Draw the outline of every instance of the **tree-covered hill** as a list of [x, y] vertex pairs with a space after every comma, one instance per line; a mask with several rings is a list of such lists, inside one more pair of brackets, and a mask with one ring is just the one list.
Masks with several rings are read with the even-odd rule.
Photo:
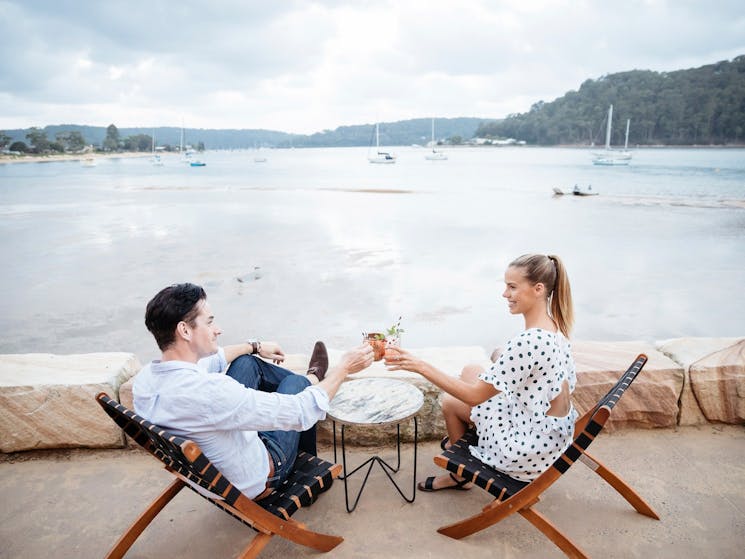
[[[193, 145], [202, 144], [208, 149], [247, 149], [259, 147], [318, 147], [369, 146], [374, 140], [374, 124], [343, 126], [333, 130], [327, 130], [309, 135], [293, 134], [277, 131], [257, 129], [195, 129], [189, 128], [184, 130], [184, 143]], [[380, 145], [399, 145], [424, 144], [431, 139], [431, 119], [413, 119], [397, 122], [380, 124]], [[31, 130], [44, 133], [51, 142], [60, 135], [79, 132], [87, 144], [102, 146], [107, 136], [107, 127], [99, 127], [70, 124], [46, 126], [42, 129], [14, 129], [5, 132], [10, 139], [9, 144], [16, 141], [29, 142], [28, 135]], [[476, 130], [486, 119], [465, 117], [461, 118], [444, 118], [436, 120], [436, 134], [438, 139], [468, 139], [474, 136]], [[154, 135], [158, 146], [179, 147], [181, 140], [181, 129], [174, 127], [152, 128], [117, 128], [120, 139]]]
[[[538, 101], [527, 113], [510, 115], [501, 121], [467, 117], [436, 119], [437, 139], [456, 144], [476, 137], [497, 139], [512, 138], [540, 145], [572, 144], [579, 145], [602, 144], [605, 138], [606, 116], [610, 103], [614, 106], [612, 145], [623, 144], [626, 119], [631, 120], [629, 141], [631, 145], [655, 145], [745, 144], [745, 54], [730, 61], [723, 61], [697, 68], [668, 72], [636, 70], [608, 75], [582, 83], [578, 91], [571, 91], [551, 102]], [[307, 135], [260, 129], [188, 129], [184, 131], [185, 143], [210, 149], [242, 149], [260, 147], [317, 147], [370, 146], [374, 140], [374, 123], [346, 126]], [[64, 150], [81, 142], [103, 147], [107, 140], [107, 127], [72, 125], [0, 131], [0, 147], [31, 141], [31, 151], [40, 151], [34, 141], [53, 149]], [[430, 140], [431, 118], [422, 118], [380, 124], [380, 143], [387, 146], [424, 144]], [[118, 129], [119, 149], [149, 150], [151, 135], [155, 135], [158, 146], [179, 147], [182, 130], [176, 127]]]
[[645, 70], [636, 70], [608, 75], [595, 80], [586, 80], [577, 91], [572, 91], [551, 102], [537, 102], [528, 113], [512, 115], [503, 120], [482, 124], [476, 134], [481, 137], [510, 137], [541, 145], [604, 143], [607, 112], [610, 104], [614, 105], [612, 145], [623, 144], [626, 120], [631, 119], [629, 143], [639, 145], [661, 144], [679, 145], [745, 143], [745, 54], [730, 61], [724, 61], [696, 68], [671, 72], [656, 72]]

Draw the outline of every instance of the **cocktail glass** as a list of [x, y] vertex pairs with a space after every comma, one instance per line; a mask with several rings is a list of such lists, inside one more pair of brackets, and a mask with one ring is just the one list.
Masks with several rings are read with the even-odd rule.
[[384, 357], [387, 341], [385, 335], [381, 333], [367, 333], [363, 335], [363, 342], [369, 343], [372, 347], [374, 354], [374, 361], [379, 361]]

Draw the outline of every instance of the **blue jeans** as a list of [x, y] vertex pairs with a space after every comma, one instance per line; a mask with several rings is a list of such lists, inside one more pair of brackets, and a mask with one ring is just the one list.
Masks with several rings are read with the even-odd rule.
[[[286, 369], [272, 364], [250, 355], [242, 355], [233, 361], [228, 369], [227, 374], [248, 388], [268, 392], [275, 392], [285, 394], [296, 394], [301, 392], [311, 384], [306, 376], [296, 374]], [[274, 476], [268, 479], [268, 487], [275, 487], [284, 481], [292, 471], [295, 460], [299, 450], [317, 456], [316, 439], [316, 425], [303, 432], [278, 430], [270, 431], [259, 431], [258, 435], [266, 447], [274, 463]]]

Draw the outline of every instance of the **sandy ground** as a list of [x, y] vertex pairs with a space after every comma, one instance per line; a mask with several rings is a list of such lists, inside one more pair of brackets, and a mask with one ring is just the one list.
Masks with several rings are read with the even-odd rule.
[[[705, 426], [663, 430], [604, 433], [592, 446], [593, 455], [631, 484], [658, 512], [660, 522], [638, 514], [606, 484], [580, 463], [548, 490], [537, 507], [592, 557], [717, 558], [742, 558], [745, 539], [745, 429], [741, 426]], [[78, 450], [5, 455], [0, 462], [0, 558], [101, 558], [131, 522], [169, 482], [170, 476], [146, 453], [129, 450], [90, 451]], [[563, 554], [529, 523], [517, 515], [460, 542], [436, 533], [438, 527], [477, 512], [490, 501], [485, 491], [418, 493], [413, 504], [404, 503], [381, 471], [374, 468], [356, 511], [350, 514], [344, 508], [344, 484], [340, 480], [310, 508], [299, 511], [294, 517], [313, 529], [344, 536], [345, 541], [325, 557], [341, 558], [454, 557], [461, 559], [489, 557], [563, 558]], [[127, 558], [193, 558], [237, 556], [254, 532], [187, 490], [178, 495], [161, 513], [130, 550]], [[325, 556], [275, 537], [260, 555], [265, 558]], [[420, 443], [417, 478], [439, 471], [430, 460], [438, 448], [436, 442]], [[411, 490], [411, 445], [403, 451], [404, 464], [397, 478], [407, 492]], [[366, 458], [374, 450], [357, 448], [348, 459], [351, 465]], [[394, 449], [376, 449], [385, 457], [395, 461]], [[360, 479], [350, 478], [350, 489], [358, 487]], [[323, 456], [331, 458], [331, 449], [324, 449]]]

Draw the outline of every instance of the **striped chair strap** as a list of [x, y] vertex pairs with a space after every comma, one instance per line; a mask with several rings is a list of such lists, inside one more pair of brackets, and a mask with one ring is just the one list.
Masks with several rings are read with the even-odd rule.
[[257, 503], [271, 513], [282, 518], [288, 519], [301, 507], [309, 506], [314, 503], [320, 494], [328, 490], [333, 482], [332, 468], [334, 464], [307, 453], [300, 451], [294, 465], [293, 471], [288, 478], [268, 496]]
[[[598, 403], [583, 430], [579, 433], [575, 433], [573, 442], [548, 470], [533, 482], [539, 482], [543, 484], [550, 484], [569, 469], [573, 463], [577, 461], [601, 431], [613, 408], [640, 372], [647, 360], [647, 356], [641, 353], [618, 381]], [[447, 460], [446, 469], [457, 475], [468, 479], [478, 486], [486, 490], [501, 501], [507, 499], [528, 485], [529, 483], [518, 481], [480, 461], [470, 454], [469, 447], [478, 444], [478, 436], [474, 430], [469, 430], [463, 437], [441, 455]]]
[[469, 447], [477, 445], [478, 441], [478, 434], [472, 429], [463, 434], [465, 435], [441, 454], [447, 461], [446, 469], [454, 474], [467, 479], [488, 492], [500, 500], [505, 500], [525, 487], [529, 483], [516, 480], [482, 462], [470, 453]]
[[645, 354], [639, 354], [635, 360], [617, 382], [601, 400], [595, 408], [598, 409], [604, 406], [611, 410], [635, 379], [646, 363], [648, 359]]
[[[97, 396], [98, 402], [112, 419], [133, 439], [171, 469], [177, 472], [204, 491], [189, 485], [187, 486], [210, 501], [220, 500], [230, 505], [234, 505], [241, 492], [231, 484], [201, 451], [193, 441], [177, 436], [162, 428], [149, 422], [124, 406], [102, 393]], [[292, 474], [268, 496], [257, 503], [266, 510], [287, 521], [299, 508], [312, 504], [321, 493], [329, 489], [333, 483], [332, 464], [317, 457], [303, 452], [299, 452]]]
[[640, 354], [616, 383], [598, 403], [583, 430], [579, 433], [574, 433], [574, 441], [552, 466], [562, 474], [566, 472], [573, 463], [580, 459], [583, 453], [602, 430], [613, 408], [640, 372], [647, 360], [647, 355]]
[[[167, 430], [149, 422], [124, 406], [103, 394], [97, 396], [98, 402], [112, 419], [141, 446], [170, 468], [204, 489], [221, 497], [229, 504], [234, 504], [240, 493], [201, 452], [196, 444]], [[184, 453], [184, 448], [196, 449], [188, 458]]]

